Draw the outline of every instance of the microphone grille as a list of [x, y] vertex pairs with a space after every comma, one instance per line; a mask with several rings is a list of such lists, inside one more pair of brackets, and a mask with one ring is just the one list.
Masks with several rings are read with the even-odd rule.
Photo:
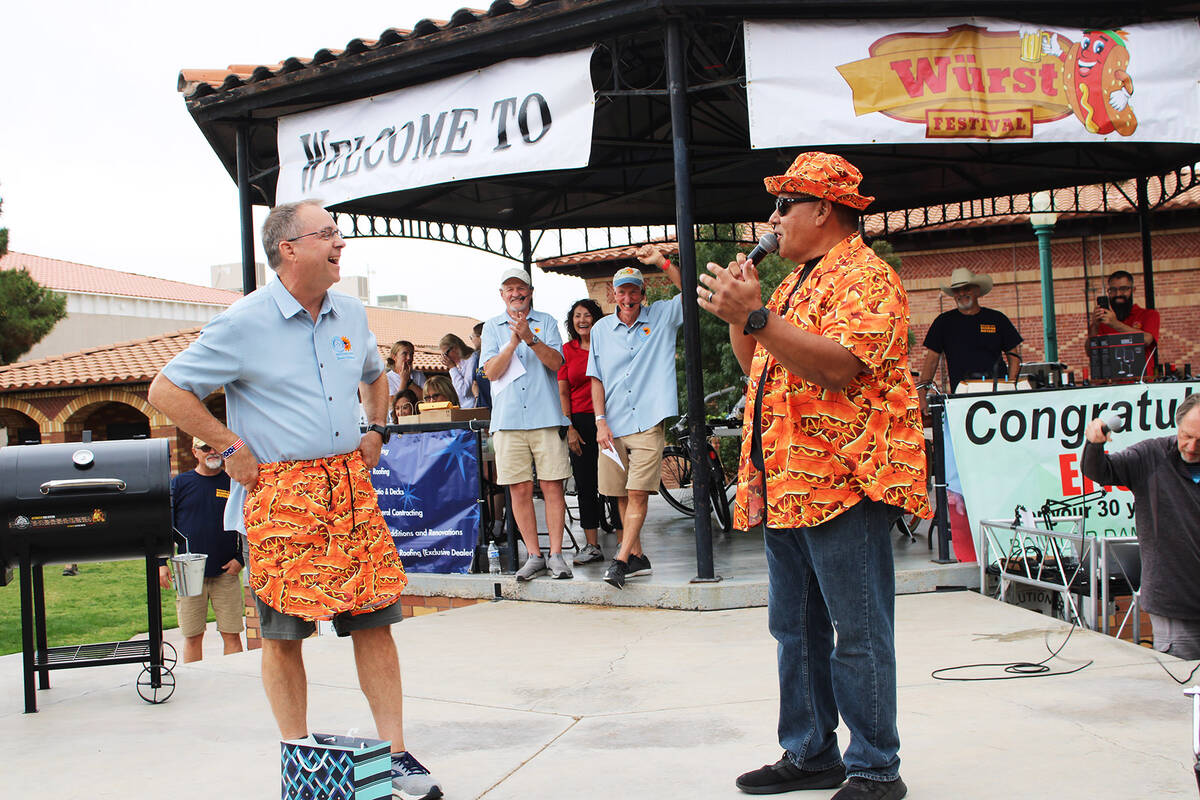
[[1115, 433], [1121, 433], [1124, 429], [1124, 417], [1117, 412], [1109, 410], [1102, 413], [1100, 417], [1106, 427], [1111, 431]]
[[761, 236], [758, 242], [758, 246], [767, 253], [773, 253], [777, 251], [778, 247], [778, 240], [776, 235], [772, 232], [768, 232]]

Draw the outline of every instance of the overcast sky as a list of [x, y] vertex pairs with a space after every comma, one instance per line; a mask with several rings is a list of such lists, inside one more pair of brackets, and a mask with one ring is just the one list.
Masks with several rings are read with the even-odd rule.
[[[0, 227], [10, 228], [10, 250], [131, 272], [209, 285], [209, 265], [241, 261], [236, 187], [189, 116], [175, 83], [181, 68], [224, 68], [231, 64], [273, 64], [290, 56], [309, 57], [321, 47], [340, 48], [355, 37], [374, 39], [388, 27], [410, 28], [421, 18], [447, 19], [463, 0], [358, 0], [345, 6], [312, 0], [260, 0], [232, 5], [197, 5], [135, 0], [9, 3], [0, 26], [0, 196], [4, 201]], [[351, 240], [342, 259], [342, 275], [370, 275], [372, 295], [407, 293], [411, 309], [489, 317], [501, 310], [493, 279], [513, 262], [458, 246], [403, 240]], [[583, 280], [535, 272], [536, 306], [561, 318], [572, 301], [585, 294]]]

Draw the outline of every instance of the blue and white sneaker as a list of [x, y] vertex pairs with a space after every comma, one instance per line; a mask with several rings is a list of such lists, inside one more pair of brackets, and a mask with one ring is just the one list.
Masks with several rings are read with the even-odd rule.
[[404, 800], [435, 800], [443, 796], [440, 786], [427, 769], [408, 752], [405, 751], [391, 754], [392, 796]]

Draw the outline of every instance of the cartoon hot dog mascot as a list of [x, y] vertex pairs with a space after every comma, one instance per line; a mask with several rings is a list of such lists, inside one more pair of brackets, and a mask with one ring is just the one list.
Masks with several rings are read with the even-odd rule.
[[1063, 88], [1073, 112], [1089, 132], [1105, 136], [1114, 131], [1123, 136], [1130, 136], [1137, 128], [1137, 118], [1130, 104], [1130, 98], [1134, 90], [1132, 79], [1128, 74], [1129, 52], [1125, 44], [1126, 32], [1121, 30], [1085, 30], [1080, 42], [1072, 42], [1063, 36], [1049, 37], [1044, 46], [1046, 52], [1059, 58], [1063, 65], [1062, 78]]

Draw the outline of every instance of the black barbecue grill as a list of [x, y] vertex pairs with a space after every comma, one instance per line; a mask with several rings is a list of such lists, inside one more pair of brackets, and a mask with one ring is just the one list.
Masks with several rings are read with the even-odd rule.
[[[35, 673], [42, 689], [49, 688], [49, 670], [129, 663], [145, 663], [145, 668], [137, 683], [138, 693], [149, 702], [163, 702], [173, 692], [174, 678], [163, 660], [161, 598], [158, 576], [159, 558], [170, 555], [172, 543], [169, 452], [166, 439], [149, 439], [0, 447], [0, 582], [13, 564], [19, 568], [26, 713], [36, 712]], [[148, 639], [50, 648], [47, 643], [43, 574], [44, 564], [115, 560], [144, 557], [146, 564]]]

